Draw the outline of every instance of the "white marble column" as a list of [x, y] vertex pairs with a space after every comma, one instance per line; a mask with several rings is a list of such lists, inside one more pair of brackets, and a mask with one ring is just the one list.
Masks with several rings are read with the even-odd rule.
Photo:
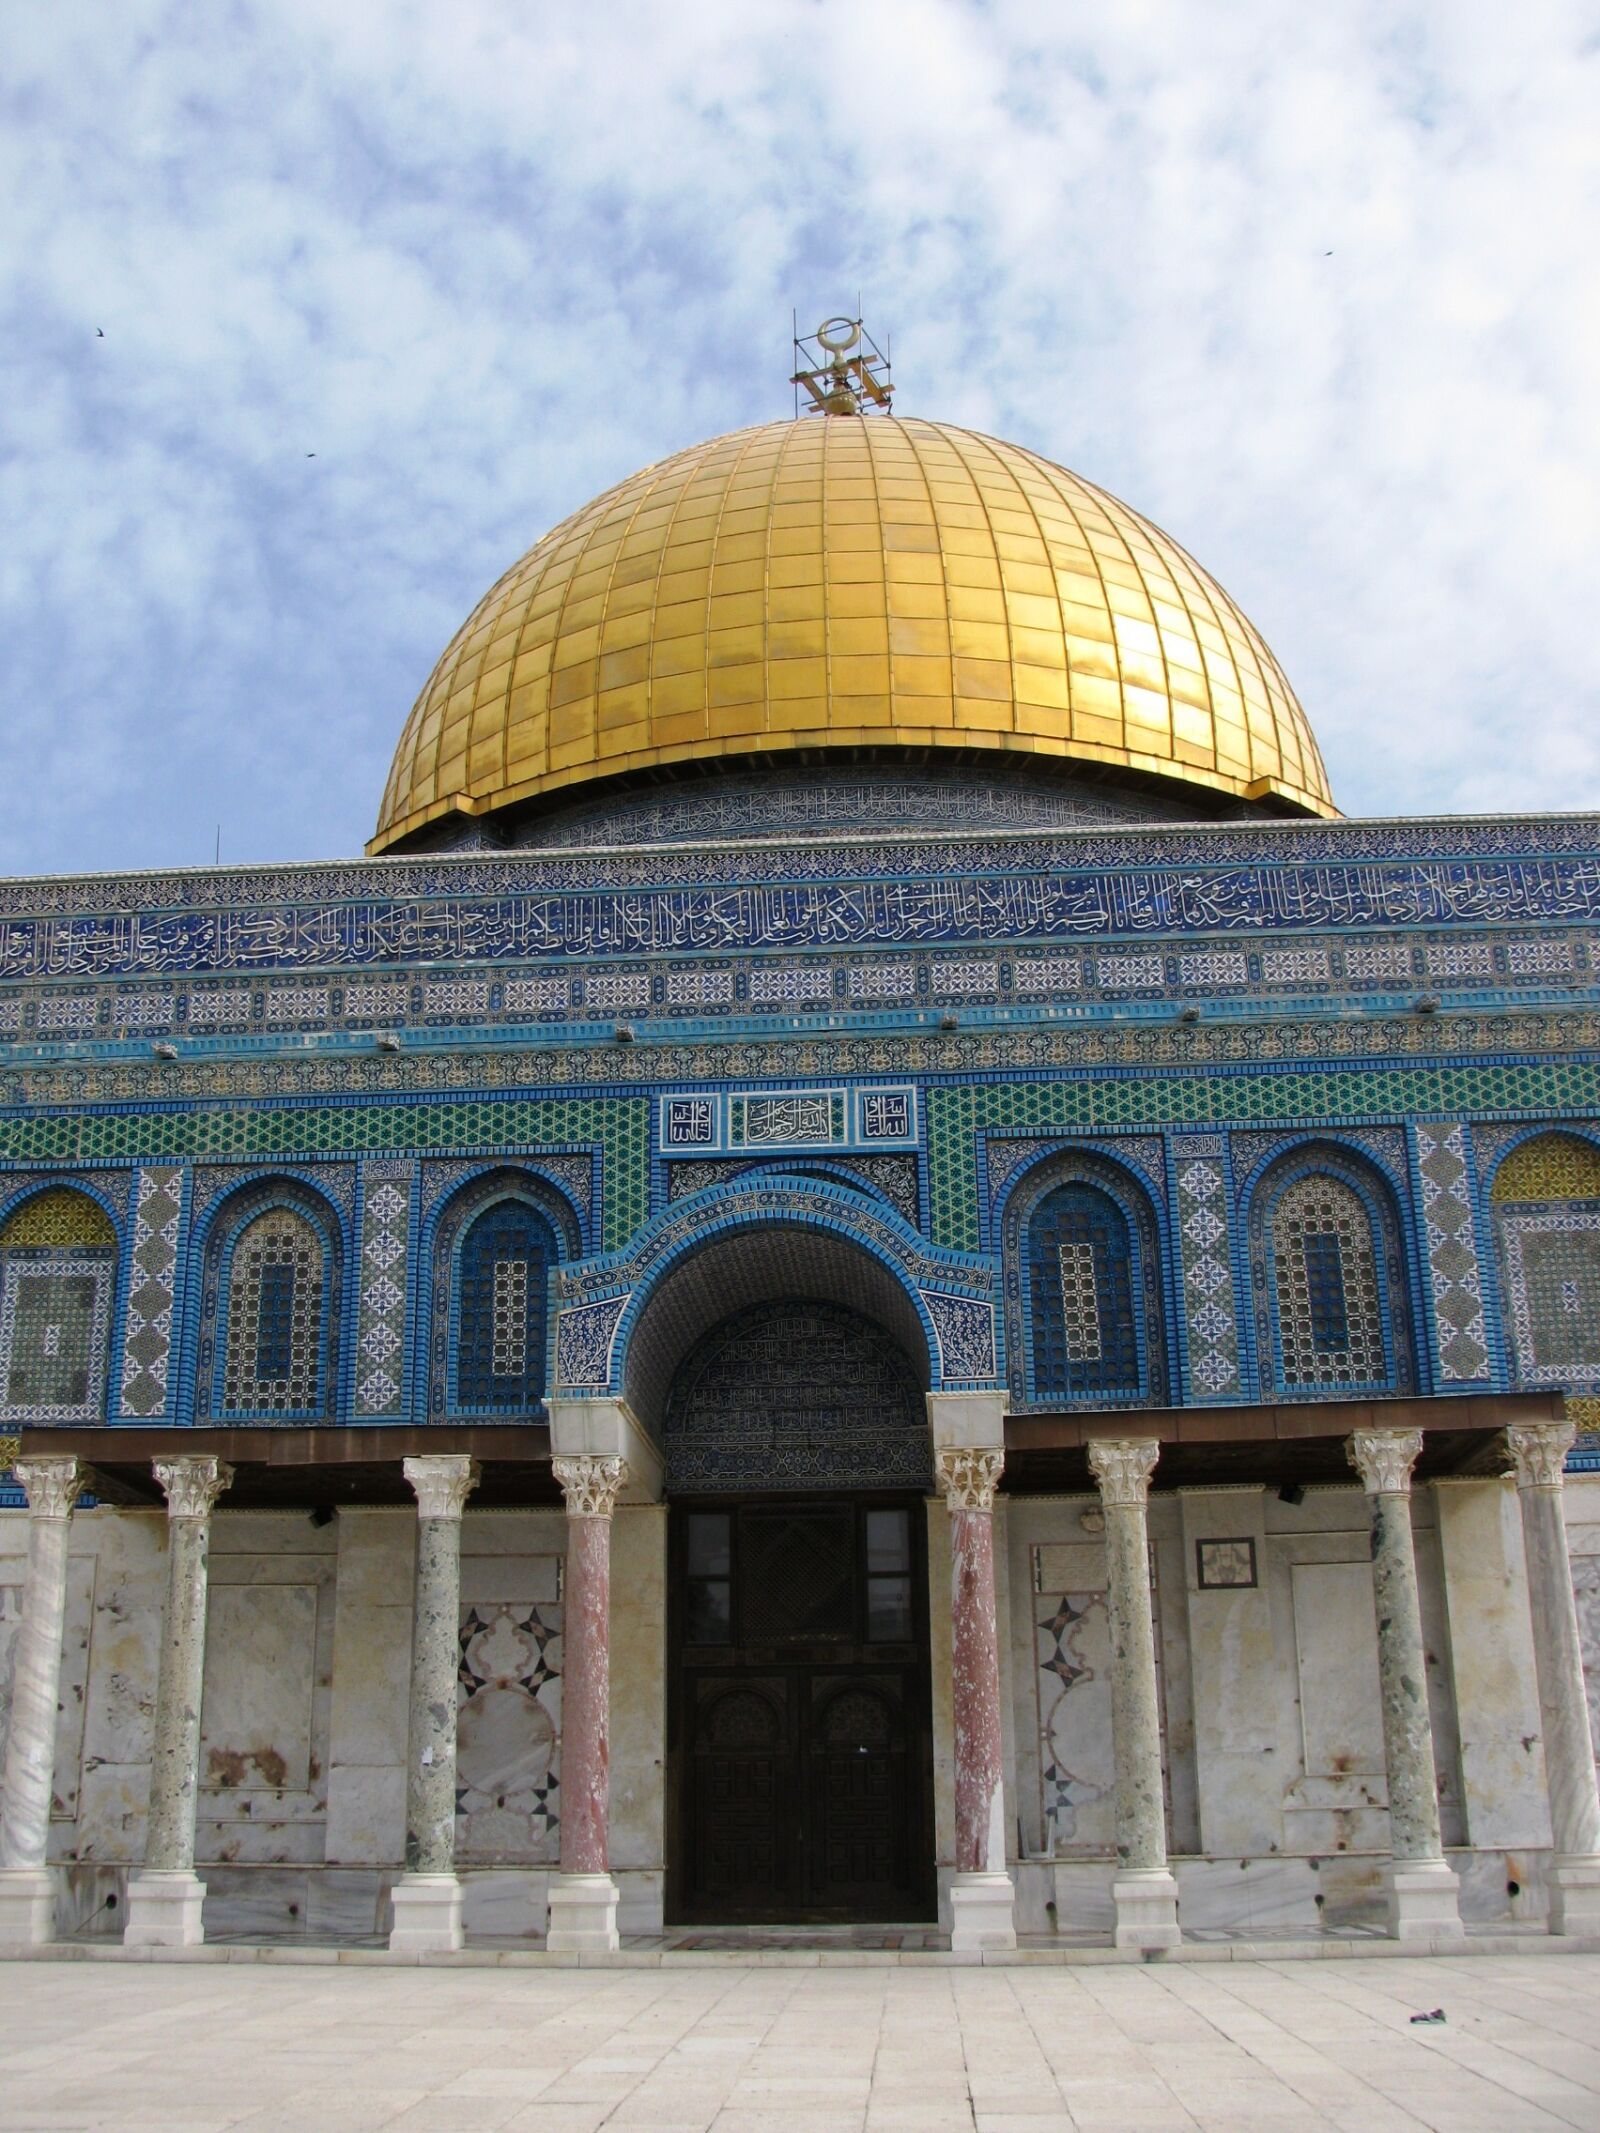
[[1460, 1937], [1459, 1882], [1444, 1858], [1411, 1517], [1411, 1472], [1423, 1444], [1418, 1430], [1378, 1429], [1356, 1431], [1347, 1441], [1347, 1454], [1369, 1499], [1373, 1583], [1392, 1856], [1387, 1872], [1390, 1932], [1399, 1940]]
[[1565, 1935], [1600, 1933], [1600, 1797], [1583, 1670], [1580, 1635], [1563, 1508], [1564, 1462], [1576, 1435], [1571, 1422], [1509, 1426], [1506, 1433], [1519, 1494], [1554, 1852], [1549, 1881], [1551, 1933]]
[[552, 1466], [566, 1501], [567, 1543], [563, 1597], [563, 1649], [560, 1820], [560, 1870], [550, 1883], [547, 1950], [571, 1954], [616, 1952], [620, 1944], [617, 1923], [618, 1890], [609, 1867], [610, 1537], [616, 1498], [628, 1479], [628, 1464], [618, 1455], [555, 1456]]
[[1087, 1456], [1104, 1508], [1116, 1798], [1117, 1868], [1112, 1885], [1116, 1946], [1152, 1949], [1179, 1945], [1178, 1890], [1167, 1856], [1165, 1792], [1161, 1760], [1161, 1727], [1147, 1528], [1147, 1489], [1160, 1452], [1154, 1437], [1090, 1441]]
[[937, 1450], [937, 1472], [951, 1519], [952, 1686], [955, 1814], [955, 1873], [950, 1887], [953, 1953], [1015, 1948], [1015, 1888], [1007, 1870], [1002, 1715], [994, 1566], [994, 1500], [1004, 1461], [1003, 1449], [954, 1446]]
[[3, 1792], [0, 1796], [0, 1944], [41, 1944], [55, 1939], [55, 1877], [47, 1863], [65, 1621], [71, 1514], [84, 1480], [76, 1458], [43, 1458], [18, 1462], [12, 1470], [28, 1501], [29, 1535], [22, 1619], [16, 1642]]
[[464, 1453], [405, 1457], [402, 1469], [418, 1500], [418, 1512], [408, 1733], [405, 1869], [394, 1889], [390, 1949], [414, 1952], [449, 1951], [462, 1947], [462, 1892], [455, 1868], [456, 1769], [460, 1651], [460, 1581], [461, 1526], [465, 1503], [478, 1478], [477, 1464]]
[[202, 1911], [205, 1885], [193, 1871], [208, 1583], [210, 1520], [217, 1498], [232, 1482], [233, 1470], [215, 1456], [186, 1456], [152, 1463], [168, 1504], [168, 1580], [158, 1678], [144, 1866], [130, 1877], [125, 1946], [189, 1946], [203, 1941]]

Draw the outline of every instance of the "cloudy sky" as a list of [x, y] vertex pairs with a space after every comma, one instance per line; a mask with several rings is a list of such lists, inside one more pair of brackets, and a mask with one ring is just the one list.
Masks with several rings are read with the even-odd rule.
[[185, 863], [225, 861], [354, 855], [370, 831], [392, 744], [436, 654], [487, 584], [547, 526], [635, 467], [712, 433], [788, 412], [789, 325], [865, 302], [870, 324], [893, 333], [900, 408], [989, 429], [1064, 461], [1145, 511], [1201, 557], [1264, 631], [1306, 703], [1348, 812], [1600, 807], [1600, 7], [1553, 0], [1340, 0], [1329, 8], [1262, 0], [649, 0], [258, 0], [197, 7], [144, 0], [10, 0], [0, 70], [0, 710], [0, 872]]

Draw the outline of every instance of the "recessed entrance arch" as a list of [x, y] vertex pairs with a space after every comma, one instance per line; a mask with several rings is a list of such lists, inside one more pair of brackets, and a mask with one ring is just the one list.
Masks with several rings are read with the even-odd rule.
[[655, 1425], [663, 1447], [669, 1508], [667, 1918], [682, 1925], [924, 1920], [935, 1915], [925, 1511], [932, 1465], [924, 1398], [931, 1373], [921, 1317], [903, 1286], [871, 1253], [827, 1231], [778, 1224], [717, 1235], [667, 1272], [635, 1325], [625, 1365], [632, 1406]]

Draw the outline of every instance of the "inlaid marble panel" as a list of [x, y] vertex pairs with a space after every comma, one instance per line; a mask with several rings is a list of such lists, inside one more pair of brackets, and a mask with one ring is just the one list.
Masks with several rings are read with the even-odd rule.
[[458, 1682], [457, 1799], [457, 1855], [462, 1864], [551, 1865], [559, 1858], [559, 1806], [563, 1611], [557, 1558], [547, 1556], [516, 1559], [481, 1558], [464, 1565]]

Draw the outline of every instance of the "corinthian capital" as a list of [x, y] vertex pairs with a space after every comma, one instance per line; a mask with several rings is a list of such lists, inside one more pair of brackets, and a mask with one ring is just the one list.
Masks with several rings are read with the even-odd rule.
[[42, 1457], [17, 1462], [12, 1470], [15, 1480], [25, 1491], [30, 1513], [33, 1517], [60, 1520], [69, 1517], [83, 1485], [83, 1469], [76, 1457]]
[[1559, 1489], [1563, 1484], [1564, 1462], [1575, 1440], [1575, 1426], [1568, 1420], [1542, 1425], [1510, 1424], [1506, 1430], [1507, 1445], [1513, 1460], [1518, 1489], [1537, 1488]]
[[992, 1512], [996, 1490], [1003, 1469], [1004, 1453], [998, 1449], [954, 1448], [937, 1452], [938, 1481], [950, 1509]]
[[169, 1518], [202, 1518], [210, 1515], [220, 1494], [228, 1488], [235, 1476], [232, 1467], [215, 1456], [190, 1455], [167, 1460], [154, 1460], [153, 1471], [166, 1495]]
[[1360, 1476], [1364, 1490], [1369, 1494], [1401, 1494], [1409, 1492], [1412, 1468], [1422, 1448], [1423, 1436], [1420, 1430], [1376, 1429], [1355, 1431], [1346, 1442], [1347, 1457]]
[[568, 1517], [611, 1518], [619, 1492], [630, 1476], [627, 1462], [619, 1456], [577, 1455], [555, 1457], [552, 1462], [554, 1474], [564, 1493]]
[[402, 1461], [404, 1475], [417, 1497], [420, 1517], [457, 1520], [462, 1518], [465, 1502], [479, 1478], [477, 1463], [466, 1454], [436, 1454], [407, 1457]]
[[1104, 1504], [1117, 1506], [1143, 1506], [1147, 1499], [1149, 1483], [1159, 1456], [1159, 1440], [1146, 1437], [1115, 1440], [1091, 1439], [1087, 1448], [1089, 1465]]

